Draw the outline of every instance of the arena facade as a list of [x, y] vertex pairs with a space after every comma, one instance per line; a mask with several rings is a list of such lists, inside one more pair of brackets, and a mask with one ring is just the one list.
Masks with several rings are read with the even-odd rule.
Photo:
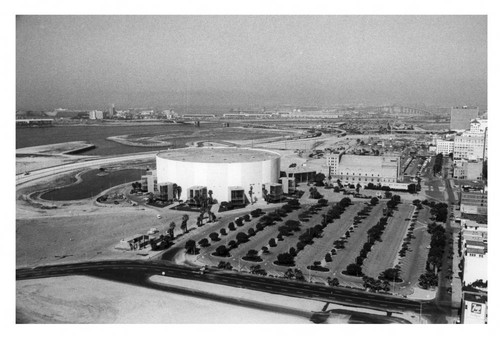
[[[244, 199], [248, 202], [262, 199], [262, 189], [264, 185], [278, 183], [280, 172], [280, 154], [270, 151], [257, 149], [221, 147], [208, 147], [204, 148], [187, 148], [171, 150], [158, 153], [156, 157], [157, 175], [158, 186], [173, 184], [182, 188], [179, 199], [187, 200], [200, 193], [212, 191], [212, 197], [219, 202], [233, 202]], [[253, 192], [250, 197], [249, 191]]]

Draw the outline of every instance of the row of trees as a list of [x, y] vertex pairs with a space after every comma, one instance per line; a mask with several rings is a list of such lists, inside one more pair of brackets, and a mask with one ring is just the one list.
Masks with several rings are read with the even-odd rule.
[[446, 244], [446, 233], [444, 227], [434, 222], [428, 225], [427, 231], [431, 234], [431, 242], [427, 260], [426, 265], [426, 272], [419, 277], [419, 283], [422, 288], [426, 289], [438, 286], [438, 277], [437, 273], [441, 270], [442, 262], [444, 251]]
[[433, 169], [433, 174], [436, 175], [436, 174], [441, 172], [443, 163], [443, 155], [444, 154], [440, 153], [439, 154], [435, 156], [435, 159]]
[[[373, 226], [367, 231], [368, 239], [364, 244], [358, 256], [355, 260], [355, 263], [349, 264], [346, 269], [343, 273], [353, 276], [363, 276], [362, 270], [362, 266], [364, 262], [376, 241], [381, 241], [381, 236], [387, 224], [388, 216], [382, 216], [377, 223]], [[399, 196], [395, 195], [391, 199], [387, 204], [389, 210], [388, 214], [392, 213], [392, 210], [396, 208], [397, 204], [399, 204], [400, 200]]]
[[[295, 265], [294, 260], [298, 253], [304, 249], [306, 245], [314, 243], [314, 238], [318, 238], [322, 236], [322, 231], [327, 225], [327, 224], [332, 222], [334, 217], [340, 218], [340, 215], [350, 203], [350, 199], [346, 198], [330, 208], [328, 212], [324, 215], [322, 224], [315, 225], [315, 226], [304, 231], [298, 238], [299, 240], [296, 245], [296, 248], [292, 247], [289, 251], [278, 255], [275, 264], [285, 266], [291, 266]], [[299, 220], [308, 221], [311, 214], [315, 214], [323, 207], [327, 206], [328, 202], [327, 200], [320, 201], [317, 205], [313, 205], [306, 211], [299, 214]], [[292, 224], [286, 225], [281, 229], [277, 239], [282, 240], [279, 236], [289, 236], [293, 234], [293, 232], [300, 231], [297, 221], [286, 221]]]
[[312, 188], [311, 186], [309, 190], [310, 194], [309, 198], [316, 199], [322, 199], [323, 197], [323, 195], [318, 192], [317, 188], [313, 186]]

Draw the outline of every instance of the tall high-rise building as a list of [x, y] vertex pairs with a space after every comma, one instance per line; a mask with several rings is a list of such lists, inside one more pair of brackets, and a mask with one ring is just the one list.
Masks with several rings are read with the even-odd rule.
[[108, 116], [110, 119], [113, 115], [114, 117], [115, 111], [115, 109], [114, 104], [111, 104], [109, 108]]
[[479, 108], [470, 108], [465, 106], [460, 108], [459, 107], [455, 107], [451, 109], [450, 130], [467, 130], [470, 128], [470, 124], [471, 120], [478, 118], [479, 114]]

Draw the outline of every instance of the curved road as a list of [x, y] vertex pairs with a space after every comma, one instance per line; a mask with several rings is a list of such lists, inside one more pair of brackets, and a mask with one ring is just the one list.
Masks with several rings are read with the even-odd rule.
[[443, 312], [431, 301], [416, 301], [380, 294], [376, 294], [344, 288], [326, 286], [291, 280], [273, 278], [214, 269], [209, 269], [203, 274], [196, 268], [192, 268], [159, 261], [123, 260], [87, 262], [45, 266], [30, 268], [21, 268], [16, 270], [16, 279], [20, 280], [71, 275], [88, 275], [133, 284], [155, 289], [172, 290], [150, 281], [149, 277], [153, 275], [162, 275], [184, 279], [194, 280], [248, 289], [294, 297], [303, 298], [349, 306], [362, 307], [391, 313], [412, 312], [419, 314], [424, 317], [432, 323], [443, 323], [447, 322], [442, 317]]

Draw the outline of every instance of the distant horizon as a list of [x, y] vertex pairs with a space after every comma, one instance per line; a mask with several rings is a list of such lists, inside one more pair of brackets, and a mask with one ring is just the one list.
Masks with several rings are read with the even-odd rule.
[[384, 16], [373, 16], [16, 16], [16, 110], [49, 111], [59, 107], [71, 109], [92, 109], [107, 108], [112, 102], [117, 107], [166, 107], [173, 106], [192, 109], [202, 107], [224, 108], [258, 106], [279, 106], [281, 102], [294, 106], [316, 106], [325, 107], [353, 103], [371, 105], [421, 103], [430, 106], [448, 107], [465, 105], [487, 107], [487, 16]]

